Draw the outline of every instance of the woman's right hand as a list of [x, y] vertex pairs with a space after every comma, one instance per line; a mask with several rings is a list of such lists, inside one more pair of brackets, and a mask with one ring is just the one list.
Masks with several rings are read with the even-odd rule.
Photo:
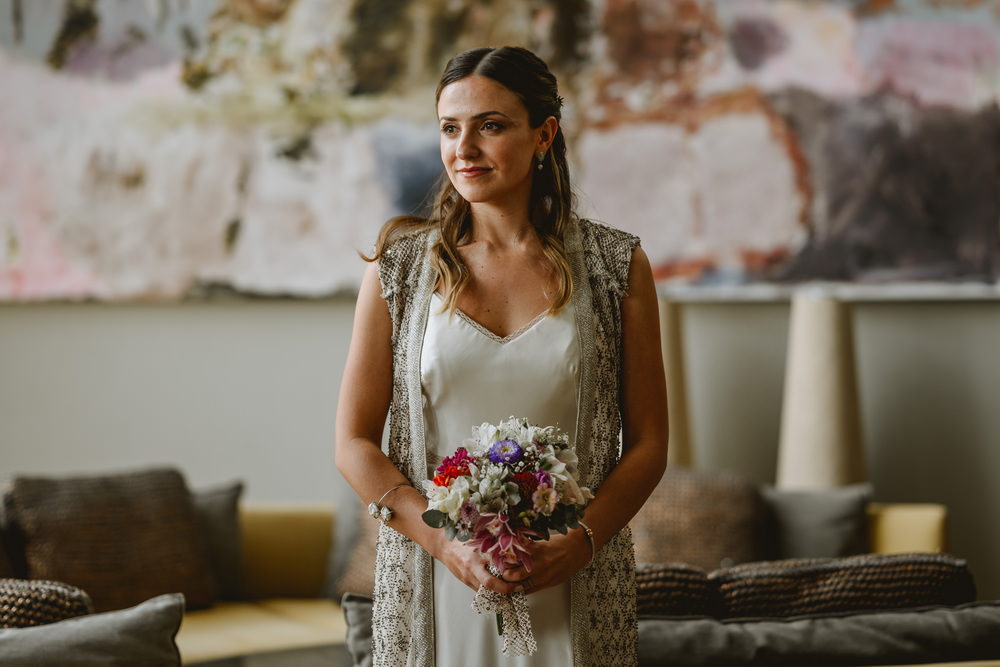
[[436, 547], [435, 556], [441, 562], [451, 571], [453, 575], [476, 592], [482, 586], [502, 594], [511, 594], [518, 591], [520, 587], [517, 583], [506, 583], [486, 570], [486, 563], [478, 552], [457, 540], [448, 540], [444, 535], [444, 531], [440, 531], [439, 542]]

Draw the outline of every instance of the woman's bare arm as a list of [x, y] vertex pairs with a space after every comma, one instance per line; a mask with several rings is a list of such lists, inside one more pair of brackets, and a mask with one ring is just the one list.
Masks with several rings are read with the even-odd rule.
[[667, 463], [668, 427], [666, 383], [661, 350], [658, 303], [649, 261], [644, 251], [637, 246], [630, 266], [628, 294], [623, 301], [623, 381], [621, 402], [623, 454], [621, 460], [604, 482], [586, 510], [585, 521], [594, 532], [598, 547], [620, 531], [638, 511], [661, 479]]

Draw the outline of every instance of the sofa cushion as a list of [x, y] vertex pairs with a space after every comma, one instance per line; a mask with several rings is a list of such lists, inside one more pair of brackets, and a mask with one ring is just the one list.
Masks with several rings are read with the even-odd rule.
[[24, 534], [28, 577], [61, 581], [86, 589], [98, 611], [123, 608], [162, 593], [183, 592], [191, 608], [208, 606], [215, 600], [215, 586], [206, 549], [189, 492], [180, 473], [170, 468], [100, 476], [58, 478], [16, 477], [10, 492], [10, 520], [17, 523]]
[[639, 565], [636, 572], [637, 610], [640, 615], [666, 615], [677, 616], [700, 615], [717, 615], [719, 611], [718, 597], [714, 585], [709, 582], [704, 571], [696, 567], [682, 563], [670, 563], [668, 564], [647, 564]]
[[151, 599], [131, 608], [110, 612], [87, 615], [46, 625], [26, 628], [0, 630], [0, 653], [3, 664], [21, 667], [49, 667], [56, 664], [62, 667], [104, 667], [145, 665], [161, 667], [180, 665], [180, 659], [174, 640], [181, 622], [184, 610], [184, 600], [181, 594], [168, 594]]
[[367, 596], [348, 593], [342, 597], [341, 604], [344, 611], [347, 627], [346, 640], [347, 648], [352, 658], [355, 667], [371, 667], [373, 660], [373, 644], [372, 619], [373, 599]]
[[[208, 609], [188, 612], [176, 639], [184, 664], [229, 660], [244, 656], [338, 645], [342, 647], [347, 630], [343, 612], [336, 602], [322, 598], [304, 599], [274, 598], [251, 602], [221, 602]], [[297, 664], [290, 655], [287, 664]]]
[[230, 600], [242, 599], [245, 595], [243, 588], [243, 563], [239, 511], [239, 502], [244, 489], [243, 482], [236, 481], [222, 486], [196, 491], [193, 495], [194, 505], [200, 528], [208, 549], [209, 560], [220, 598]]
[[246, 594], [250, 600], [284, 597], [316, 598], [322, 595], [329, 552], [331, 548], [336, 514], [330, 504], [275, 503], [241, 507], [241, 518]]
[[859, 484], [820, 490], [786, 490], [765, 486], [761, 490], [767, 512], [767, 525], [770, 546], [768, 558], [775, 559], [841, 557], [869, 552], [868, 522], [866, 508], [871, 499], [872, 489], [871, 484]]
[[730, 474], [668, 468], [656, 489], [631, 522], [635, 545], [637, 563], [684, 562], [708, 571], [729, 565], [764, 559], [760, 537], [764, 519], [763, 506], [756, 485]]
[[88, 595], [78, 588], [59, 582], [36, 580], [0, 579], [0, 628], [20, 628], [46, 624], [88, 614], [93, 612], [93, 605]]
[[746, 619], [738, 620], [655, 618], [639, 619], [639, 666], [703, 667], [753, 665], [824, 666], [873, 665], [995, 659], [1000, 656], [1000, 601], [948, 607], [938, 607], [779, 619]]
[[804, 614], [915, 607], [929, 605], [955, 605], [975, 600], [976, 594], [972, 575], [965, 561], [945, 554], [914, 553], [910, 554], [871, 554], [838, 559], [810, 559], [775, 561], [747, 564], [709, 573], [708, 580], [717, 586], [724, 613], [731, 617], [784, 617]]

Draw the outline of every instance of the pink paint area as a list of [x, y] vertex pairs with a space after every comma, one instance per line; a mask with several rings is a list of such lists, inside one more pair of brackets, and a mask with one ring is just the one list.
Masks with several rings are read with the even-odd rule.
[[923, 105], [974, 108], [989, 100], [995, 92], [989, 88], [989, 82], [994, 81], [1000, 67], [1000, 46], [995, 26], [984, 26], [967, 22], [891, 19], [861, 27], [858, 50], [865, 65], [866, 86], [869, 91], [892, 92], [911, 99]]
[[19, 152], [9, 144], [7, 149], [0, 156], [0, 182], [5, 183], [2, 201], [5, 208], [0, 226], [0, 300], [23, 301], [66, 299], [107, 298], [108, 292], [100, 278], [82, 266], [67, 253], [45, 223], [48, 216], [46, 190], [36, 170], [25, 166], [31, 164], [30, 158], [18, 159]]

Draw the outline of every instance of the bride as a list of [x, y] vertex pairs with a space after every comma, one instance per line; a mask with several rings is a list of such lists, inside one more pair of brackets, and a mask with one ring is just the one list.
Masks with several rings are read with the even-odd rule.
[[[634, 665], [636, 661], [634, 554], [628, 523], [660, 480], [666, 464], [667, 436], [666, 398], [655, 291], [649, 263], [635, 236], [575, 216], [556, 80], [544, 62], [525, 48], [478, 48], [458, 54], [447, 64], [436, 92], [441, 154], [446, 174], [429, 218], [397, 217], [383, 227], [361, 286], [337, 413], [336, 464], [380, 524], [373, 621], [374, 665]], [[561, 428], [576, 445], [581, 483], [595, 491], [580, 528], [532, 544], [532, 570], [490, 571], [476, 551], [421, 521], [427, 505], [419, 484], [483, 422], [496, 423], [511, 416]], [[480, 587], [503, 594], [525, 591], [538, 650], [531, 656], [505, 657], [493, 614], [476, 615], [470, 605]], [[387, 454], [380, 449], [386, 417], [390, 416]]]

